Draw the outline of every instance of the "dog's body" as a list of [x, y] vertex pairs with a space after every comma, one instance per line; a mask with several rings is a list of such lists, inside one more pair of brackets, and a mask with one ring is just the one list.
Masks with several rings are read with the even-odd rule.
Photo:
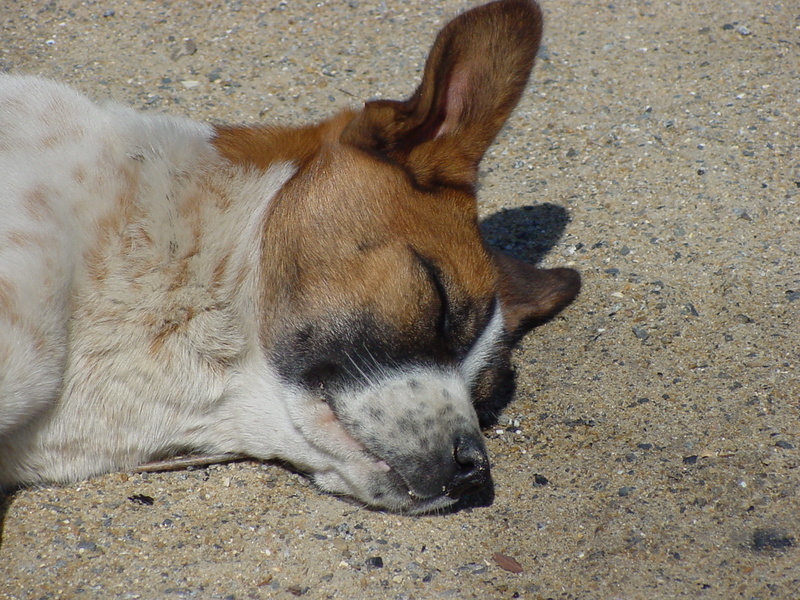
[[540, 270], [487, 249], [478, 230], [474, 190], [478, 162], [520, 97], [538, 47], [542, 19], [535, 3], [507, 0], [476, 8], [453, 21], [437, 38], [418, 91], [406, 102], [377, 101], [310, 127], [212, 127], [177, 118], [147, 116], [119, 106], [99, 107], [66, 86], [35, 78], [0, 75], [0, 485], [74, 480], [187, 451], [240, 453], [263, 459], [281, 458], [310, 473], [321, 488], [391, 510], [421, 512], [447, 506], [467, 490], [488, 484], [488, 465], [475, 408], [509, 391], [509, 346], [530, 328], [565, 307], [579, 291], [579, 277], [569, 269]]

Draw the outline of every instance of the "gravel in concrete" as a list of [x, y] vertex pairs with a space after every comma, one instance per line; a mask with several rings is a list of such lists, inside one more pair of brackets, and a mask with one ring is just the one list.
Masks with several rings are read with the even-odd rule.
[[[168, 474], [113, 474], [78, 484], [20, 491], [4, 503], [0, 552], [0, 598], [182, 598], [511, 599], [793, 599], [800, 594], [800, 150], [800, 19], [793, 3], [744, 0], [678, 2], [543, 0], [547, 21], [543, 48], [529, 91], [482, 166], [482, 217], [492, 242], [523, 258], [578, 268], [584, 274], [584, 293], [563, 315], [525, 339], [516, 354], [520, 390], [498, 426], [487, 433], [497, 487], [494, 505], [443, 516], [403, 517], [372, 512], [317, 492], [305, 479], [278, 466], [246, 462]], [[403, 98], [414, 89], [434, 33], [464, 2], [380, 1], [153, 2], [122, 0], [86, 1], [6, 2], [0, 14], [0, 69], [47, 75], [75, 85], [96, 99], [113, 99], [146, 110], [215, 121], [309, 121], [371, 97]]]

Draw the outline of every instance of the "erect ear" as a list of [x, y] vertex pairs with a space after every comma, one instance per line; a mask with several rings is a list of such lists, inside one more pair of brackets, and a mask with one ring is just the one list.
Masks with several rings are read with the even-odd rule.
[[507, 331], [513, 344], [517, 342], [532, 328], [545, 322], [554, 316], [574, 300], [581, 288], [581, 279], [577, 271], [567, 268], [541, 269], [497, 251], [492, 250], [492, 256], [499, 272], [498, 292], [503, 311]]
[[476, 179], [478, 163], [517, 103], [528, 80], [540, 42], [543, 18], [536, 3], [529, 0], [500, 0], [470, 10], [453, 20], [439, 33], [428, 58], [420, 86], [408, 100], [402, 102], [381, 100], [368, 102], [362, 112], [351, 122], [342, 135], [342, 141], [369, 151], [380, 153], [405, 166], [420, 186], [427, 187], [443, 184], [472, 187]]

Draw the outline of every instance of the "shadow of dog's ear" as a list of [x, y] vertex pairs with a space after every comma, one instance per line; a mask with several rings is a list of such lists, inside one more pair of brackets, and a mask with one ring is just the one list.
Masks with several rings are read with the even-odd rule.
[[506, 328], [512, 344], [516, 343], [531, 329], [548, 321], [574, 300], [581, 288], [581, 278], [577, 271], [567, 268], [542, 269], [498, 251], [491, 250], [492, 257], [498, 269], [499, 275], [498, 291], [506, 323]]

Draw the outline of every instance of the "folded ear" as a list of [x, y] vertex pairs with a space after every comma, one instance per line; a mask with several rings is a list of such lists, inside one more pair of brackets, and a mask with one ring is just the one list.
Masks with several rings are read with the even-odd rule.
[[542, 26], [541, 13], [536, 3], [529, 0], [500, 0], [470, 10], [450, 22], [439, 34], [429, 55], [420, 86], [405, 102], [380, 100], [369, 102], [343, 133], [342, 142], [354, 144], [366, 150], [380, 153], [405, 166], [419, 185], [429, 188], [440, 184], [472, 187], [475, 181], [478, 163], [517, 103], [528, 80], [540, 42]]
[[497, 251], [492, 251], [492, 256], [499, 272], [498, 292], [503, 310], [507, 330], [512, 342], [516, 343], [532, 328], [545, 322], [554, 316], [574, 300], [581, 288], [581, 280], [578, 271], [567, 268], [541, 269]]

